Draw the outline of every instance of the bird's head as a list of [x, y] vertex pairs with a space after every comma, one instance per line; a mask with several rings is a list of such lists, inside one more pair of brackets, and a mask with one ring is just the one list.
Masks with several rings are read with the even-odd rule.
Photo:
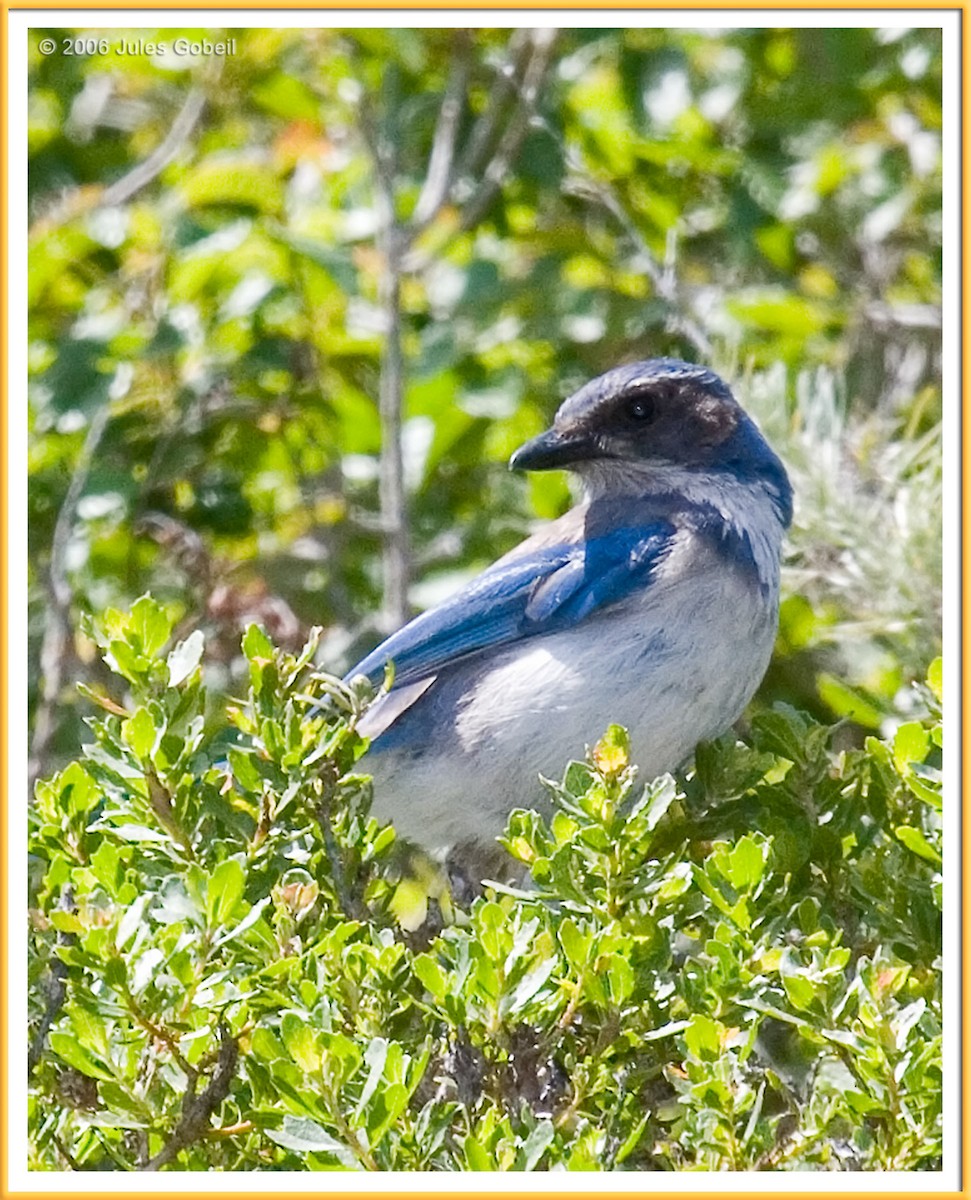
[[560, 405], [551, 428], [523, 445], [510, 459], [511, 468], [531, 470], [567, 468], [576, 473], [590, 491], [680, 486], [701, 475], [730, 476], [744, 483], [762, 484], [771, 492], [784, 525], [791, 520], [791, 488], [783, 465], [721, 378], [709, 369], [675, 359], [659, 358], [618, 367], [591, 381]]

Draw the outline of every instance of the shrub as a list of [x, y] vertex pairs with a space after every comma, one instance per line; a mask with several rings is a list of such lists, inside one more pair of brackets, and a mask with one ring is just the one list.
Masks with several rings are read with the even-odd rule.
[[551, 789], [551, 819], [523, 809], [511, 814], [504, 842], [532, 879], [523, 889], [491, 887], [465, 911], [454, 910], [434, 879], [420, 890], [450, 918], [409, 933], [403, 913], [417, 886], [391, 830], [369, 816], [370, 788], [357, 721], [369, 697], [314, 668], [316, 637], [298, 655], [280, 651], [253, 625], [242, 640], [250, 678], [245, 701], [209, 704], [201, 682], [202, 634], [193, 634], [164, 655], [172, 629], [164, 609], [145, 596], [126, 615], [110, 611], [93, 633], [109, 666], [126, 682], [122, 699], [86, 691], [100, 711], [82, 758], [37, 788], [31, 828], [30, 1039], [30, 1161], [33, 1169], [408, 1170], [939, 1169], [941, 1154], [941, 918], [940, 659], [921, 690], [927, 715], [860, 749], [832, 749], [832, 731], [783, 706], [754, 717], [750, 745], [728, 737], [702, 747], [684, 777], [638, 781], [624, 730], [615, 727]]

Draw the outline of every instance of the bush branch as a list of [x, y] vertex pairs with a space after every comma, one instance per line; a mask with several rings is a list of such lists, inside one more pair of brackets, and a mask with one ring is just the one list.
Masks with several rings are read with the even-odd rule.
[[195, 1096], [195, 1080], [190, 1077], [179, 1122], [166, 1144], [150, 1161], [139, 1166], [139, 1171], [155, 1171], [167, 1164], [183, 1150], [196, 1141], [209, 1135], [212, 1114], [228, 1095], [238, 1060], [238, 1045], [236, 1039], [232, 1037], [227, 1026], [223, 1025], [220, 1031], [221, 1038], [219, 1051], [214, 1072], [204, 1092], [199, 1096]]

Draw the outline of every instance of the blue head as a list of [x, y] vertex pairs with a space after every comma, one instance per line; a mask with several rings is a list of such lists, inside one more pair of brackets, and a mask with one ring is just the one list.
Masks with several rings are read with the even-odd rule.
[[783, 525], [789, 525], [792, 513], [791, 487], [783, 465], [720, 377], [707, 368], [670, 358], [659, 358], [618, 367], [591, 381], [563, 403], [556, 414], [552, 428], [529, 441], [514, 454], [509, 464], [516, 469], [570, 468], [595, 492], [614, 488], [679, 486], [701, 476], [726, 476], [744, 483], [763, 485], [773, 499]]

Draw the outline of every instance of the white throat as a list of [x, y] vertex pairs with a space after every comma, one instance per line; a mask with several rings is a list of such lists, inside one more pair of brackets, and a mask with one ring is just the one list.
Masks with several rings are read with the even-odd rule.
[[654, 495], [677, 495], [691, 504], [712, 506], [718, 512], [732, 531], [749, 539], [760, 578], [772, 588], [778, 587], [780, 546], [784, 531], [776, 500], [768, 486], [759, 480], [743, 481], [726, 472], [708, 472], [688, 469], [674, 465], [641, 463], [618, 460], [591, 460], [574, 469], [581, 480], [585, 498], [588, 502], [615, 497], [621, 504], [625, 496], [642, 498]]

